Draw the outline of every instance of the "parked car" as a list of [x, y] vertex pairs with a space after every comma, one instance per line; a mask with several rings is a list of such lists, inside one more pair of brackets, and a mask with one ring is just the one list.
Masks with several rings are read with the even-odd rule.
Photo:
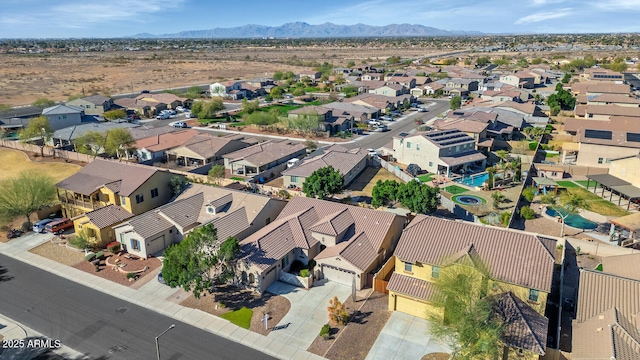
[[188, 124], [187, 126], [186, 122], [178, 121], [180, 122], [176, 122], [172, 124], [173, 127], [180, 128], [188, 128]]
[[374, 120], [370, 120], [366, 123], [369, 125], [378, 126], [382, 124], [378, 121]]
[[381, 125], [377, 127], [375, 131], [378, 132], [383, 132], [388, 131], [388, 127], [385, 125]]
[[64, 218], [59, 220], [51, 222], [45, 225], [45, 231], [51, 233], [56, 234], [60, 234], [62, 233], [66, 230], [73, 227], [73, 223], [70, 219], [66, 218]]
[[52, 222], [55, 220], [53, 219], [44, 219], [38, 221], [33, 224], [32, 230], [37, 233], [43, 233], [47, 224]]
[[393, 117], [389, 116], [385, 116], [387, 115], [383, 116], [382, 115], [381, 120], [388, 121], [392, 121], [394, 120]]
[[156, 116], [158, 117], [155, 117], [159, 120], [162, 120], [169, 119], [171, 115], [168, 113], [162, 113]]
[[375, 149], [369, 148], [366, 150], [368, 151], [368, 155], [372, 157], [379, 156], [379, 155]]
[[421, 112], [427, 112], [428, 110], [428, 109], [424, 107], [420, 107], [418, 111]]
[[184, 112], [185, 110], [186, 109], [182, 106], [177, 106], [175, 110], [178, 112]]

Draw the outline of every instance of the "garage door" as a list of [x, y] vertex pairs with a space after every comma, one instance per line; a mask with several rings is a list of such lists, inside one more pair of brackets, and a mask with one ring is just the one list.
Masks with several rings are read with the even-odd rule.
[[396, 303], [395, 310], [409, 314], [415, 316], [423, 318], [427, 316], [427, 309], [429, 305], [397, 294], [395, 298], [396, 298]]
[[355, 274], [355, 272], [336, 267], [326, 265], [322, 264], [322, 270], [324, 278], [330, 281], [342, 284], [349, 286], [352, 286], [353, 281]]

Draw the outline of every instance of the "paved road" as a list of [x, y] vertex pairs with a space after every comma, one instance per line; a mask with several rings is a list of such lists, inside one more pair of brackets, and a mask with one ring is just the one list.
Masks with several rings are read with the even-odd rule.
[[86, 354], [93, 358], [120, 359], [156, 359], [155, 337], [173, 324], [177, 327], [165, 334], [160, 340], [160, 350], [162, 359], [272, 359], [270, 356], [146, 309], [67, 280], [0, 254], [0, 313], [28, 326], [54, 340], [58, 339], [66, 346]]

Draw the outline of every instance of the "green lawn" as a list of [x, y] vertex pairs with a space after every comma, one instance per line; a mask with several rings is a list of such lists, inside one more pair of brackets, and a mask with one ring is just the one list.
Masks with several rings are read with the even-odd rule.
[[419, 176], [418, 175], [418, 179], [423, 183], [429, 182], [432, 181], [435, 174], [424, 174]]
[[445, 188], [445, 192], [446, 191], [454, 195], [463, 193], [467, 191], [469, 191], [468, 190], [462, 187], [455, 185], [450, 185]]
[[582, 188], [570, 188], [566, 190], [575, 194], [579, 195], [587, 201], [587, 206], [586, 210], [592, 211], [605, 216], [624, 216], [630, 213], [615, 204], [606, 200], [595, 194]]
[[578, 188], [579, 186], [579, 185], [572, 181], [562, 180], [558, 181], [557, 180], [558, 185], [559, 185], [566, 188]]
[[236, 325], [243, 328], [248, 329], [250, 328], [251, 320], [254, 311], [245, 307], [240, 308], [240, 309], [222, 314], [220, 317], [227, 320]]
[[232, 177], [229, 179], [238, 181], [242, 181], [246, 180], [244, 178], [236, 177]]
[[[573, 181], [581, 185], [586, 188], [587, 186], [588, 180], [577, 180]], [[589, 188], [592, 189], [595, 183], [595, 181], [589, 181]], [[599, 188], [601, 187], [599, 183], [597, 186]]]
[[244, 122], [236, 122], [234, 123], [229, 123], [226, 125], [233, 127], [244, 126], [247, 124]]

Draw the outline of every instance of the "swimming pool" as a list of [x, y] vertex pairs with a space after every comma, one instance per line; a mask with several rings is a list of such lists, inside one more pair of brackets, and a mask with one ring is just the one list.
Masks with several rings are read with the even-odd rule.
[[[485, 173], [474, 175], [465, 176], [461, 179], [457, 179], [456, 181], [467, 186], [478, 187], [482, 186], [487, 180], [488, 178], [488, 173], [485, 172]], [[495, 174], [494, 177], [495, 179]]]
[[[592, 230], [597, 228], [598, 224], [590, 220], [586, 219], [581, 216], [576, 214], [573, 214], [568, 216], [565, 220], [565, 224], [572, 227], [585, 230]], [[558, 214], [555, 209], [550, 208], [546, 208], [548, 209], [544, 212], [548, 215], [555, 218]]]

